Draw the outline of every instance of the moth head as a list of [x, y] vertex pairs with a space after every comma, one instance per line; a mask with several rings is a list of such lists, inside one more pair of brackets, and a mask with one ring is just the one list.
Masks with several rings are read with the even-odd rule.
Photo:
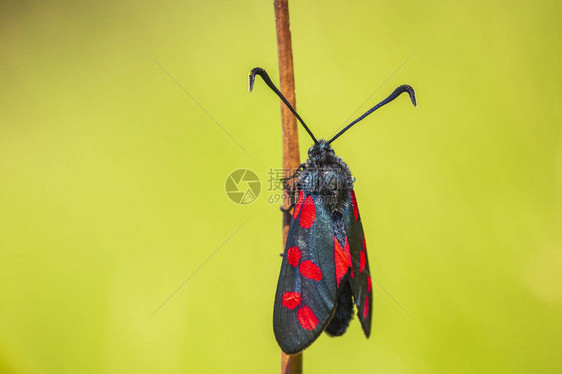
[[308, 154], [309, 158], [318, 162], [326, 162], [333, 158], [335, 154], [334, 150], [326, 140], [321, 139], [316, 143], [309, 149]]

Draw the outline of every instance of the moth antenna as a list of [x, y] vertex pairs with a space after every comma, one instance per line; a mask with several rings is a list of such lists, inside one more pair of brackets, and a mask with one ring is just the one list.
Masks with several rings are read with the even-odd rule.
[[330, 140], [327, 143], [331, 143], [357, 123], [379, 108], [389, 103], [395, 99], [401, 94], [405, 92], [409, 94], [411, 100], [414, 106], [418, 106], [417, 105], [416, 95], [414, 90], [411, 86], [407, 85], [402, 85], [397, 88], [385, 99], [370, 109], [368, 111], [352, 122], [343, 129]]
[[257, 67], [250, 71], [249, 76], [249, 91], [252, 92], [255, 80], [255, 76], [257, 75], [261, 76], [264, 81], [269, 87], [273, 91], [277, 94], [277, 95], [285, 104], [295, 116], [299, 121], [311, 137], [315, 144], [317, 143], [317, 140], [311, 131], [299, 115], [290, 104], [288, 101], [274, 84], [267, 73], [263, 68]]

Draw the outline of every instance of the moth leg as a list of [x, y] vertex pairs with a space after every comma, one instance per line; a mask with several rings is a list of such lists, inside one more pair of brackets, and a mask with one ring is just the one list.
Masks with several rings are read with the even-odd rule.
[[288, 185], [288, 181], [292, 179], [297, 178], [305, 166], [305, 163], [301, 163], [297, 168], [292, 176], [288, 177], [285, 177], [280, 179], [283, 184], [284, 190], [287, 190], [289, 195], [290, 203], [289, 207], [286, 209], [281, 206], [280, 209], [283, 212], [288, 212], [296, 205], [295, 198], [295, 192], [297, 191], [297, 187], [295, 183], [292, 187]]
[[297, 168], [292, 176], [288, 177], [280, 178], [280, 180], [283, 184], [283, 185], [286, 190], [290, 190], [290, 189], [287, 182], [292, 179], [296, 178], [304, 168], [305, 167], [305, 163], [301, 163]]
[[289, 212], [296, 206], [295, 195], [295, 191], [297, 191], [297, 186], [293, 186], [293, 187], [289, 193], [290, 204], [288, 208], [284, 209], [282, 205], [279, 209], [283, 212]]
[[283, 206], [280, 206], [280, 210], [285, 213], [287, 213], [291, 211], [296, 205], [296, 203], [294, 197], [294, 193], [296, 189], [296, 186], [294, 186], [289, 193], [290, 204], [288, 208], [283, 208]]
[[296, 206], [296, 200], [295, 195], [296, 197], [296, 192], [298, 192], [300, 188], [300, 186], [298, 182], [291, 187], [287, 185], [286, 184], [285, 188], [288, 192], [289, 199], [290, 203], [289, 207], [285, 209], [282, 205], [280, 208], [280, 210], [287, 213]]

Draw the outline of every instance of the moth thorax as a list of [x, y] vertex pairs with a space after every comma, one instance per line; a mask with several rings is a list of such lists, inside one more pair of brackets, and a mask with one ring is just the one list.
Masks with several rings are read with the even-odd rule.
[[346, 174], [347, 170], [335, 169], [329, 168], [331, 169], [321, 169], [319, 173], [319, 192], [324, 202], [331, 212], [337, 211], [341, 211], [345, 202], [345, 199], [349, 193], [350, 190], [349, 181]]
[[331, 165], [323, 165], [305, 169], [302, 174], [300, 180], [301, 188], [309, 193], [317, 195], [322, 199], [322, 203], [327, 206], [332, 213], [336, 211], [341, 211], [344, 205], [349, 192], [352, 188], [353, 179], [348, 170], [344, 165], [333, 164]]

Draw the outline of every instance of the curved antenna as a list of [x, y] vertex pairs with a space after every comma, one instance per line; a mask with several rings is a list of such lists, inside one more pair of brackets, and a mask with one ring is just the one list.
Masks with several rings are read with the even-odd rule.
[[249, 91], [252, 92], [255, 80], [255, 76], [257, 75], [261, 76], [264, 81], [279, 97], [296, 117], [297, 118], [316, 144], [317, 140], [311, 131], [287, 100], [273, 83], [270, 78], [266, 71], [262, 68], [256, 67], [250, 71], [249, 76]]
[[328, 142], [329, 145], [331, 143], [348, 130], [355, 124], [360, 121], [379, 108], [389, 103], [395, 99], [401, 94], [405, 92], [409, 94], [411, 100], [414, 106], [418, 106], [417, 105], [416, 95], [414, 90], [411, 86], [407, 85], [402, 85], [397, 88], [385, 99], [370, 109], [368, 111], [348, 125], [331, 139]]

